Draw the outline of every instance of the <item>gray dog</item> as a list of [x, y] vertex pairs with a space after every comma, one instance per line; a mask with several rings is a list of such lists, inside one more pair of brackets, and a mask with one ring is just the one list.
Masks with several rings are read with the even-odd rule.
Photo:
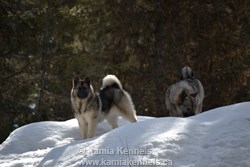
[[170, 86], [167, 90], [165, 96], [165, 101], [166, 109], [170, 112], [170, 116], [185, 117], [186, 117], [198, 114], [202, 111], [202, 107], [204, 96], [204, 90], [202, 85], [200, 81], [194, 77], [194, 75], [191, 68], [187, 66], [186, 66], [182, 68], [182, 80]]
[[73, 78], [73, 87], [71, 91], [71, 101], [75, 116], [77, 118], [79, 126], [81, 130], [82, 135], [84, 139], [88, 138], [92, 138], [95, 134], [96, 128], [98, 123], [105, 119], [111, 124], [112, 128], [118, 128], [117, 119], [119, 115], [123, 117], [131, 122], [137, 122], [136, 112], [130, 95], [123, 89], [121, 84], [119, 80], [116, 76], [112, 75], [107, 75], [103, 80], [101, 90], [97, 93], [95, 93], [91, 84], [90, 78], [88, 77], [82, 80], [77, 77]]

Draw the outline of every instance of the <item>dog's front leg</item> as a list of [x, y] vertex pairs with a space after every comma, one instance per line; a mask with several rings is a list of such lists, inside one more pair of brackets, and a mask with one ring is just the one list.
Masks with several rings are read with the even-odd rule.
[[77, 118], [81, 133], [81, 134], [84, 140], [85, 138], [86, 140], [87, 136], [88, 124], [87, 123], [83, 117], [82, 115], [78, 114], [76, 114], [75, 117]]
[[94, 119], [93, 121], [92, 119], [88, 125], [88, 138], [91, 138], [95, 136], [95, 134], [98, 122], [97, 119]]
[[82, 132], [82, 135], [83, 139], [87, 139], [88, 125], [86, 122], [85, 125], [81, 128]]

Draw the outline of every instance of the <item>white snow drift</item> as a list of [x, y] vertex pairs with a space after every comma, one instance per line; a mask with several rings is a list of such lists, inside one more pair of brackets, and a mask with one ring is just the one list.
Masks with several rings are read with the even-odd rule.
[[214, 109], [189, 118], [176, 118], [172, 117], [156, 118], [139, 116], [139, 123], [130, 123], [120, 118], [119, 123], [120, 127], [113, 131], [106, 121], [99, 124], [96, 137], [92, 139], [82, 140], [76, 119], [63, 122], [42, 122], [30, 124], [17, 129], [6, 140], [0, 147], [0, 167], [21, 167], [32, 166], [50, 167], [54, 166], [63, 167], [94, 166], [138, 166], [142, 165], [149, 166], [175, 166], [179, 167], [183, 166], [212, 167], [233, 167], [250, 167], [250, 102], [246, 102], [229, 106]]

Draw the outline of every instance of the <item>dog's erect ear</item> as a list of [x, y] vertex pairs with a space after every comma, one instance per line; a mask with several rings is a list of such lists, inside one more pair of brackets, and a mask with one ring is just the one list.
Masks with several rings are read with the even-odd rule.
[[79, 78], [76, 76], [75, 76], [72, 83], [73, 83], [73, 87], [74, 86], [79, 82]]
[[90, 86], [91, 81], [90, 78], [91, 77], [86, 77], [85, 80]]

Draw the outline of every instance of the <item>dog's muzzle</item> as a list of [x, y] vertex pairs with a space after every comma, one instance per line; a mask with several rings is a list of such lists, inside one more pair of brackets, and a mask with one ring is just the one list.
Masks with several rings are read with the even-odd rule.
[[78, 88], [77, 92], [77, 96], [82, 99], [86, 98], [88, 96], [88, 92], [89, 92], [87, 88], [83, 87], [79, 88]]

